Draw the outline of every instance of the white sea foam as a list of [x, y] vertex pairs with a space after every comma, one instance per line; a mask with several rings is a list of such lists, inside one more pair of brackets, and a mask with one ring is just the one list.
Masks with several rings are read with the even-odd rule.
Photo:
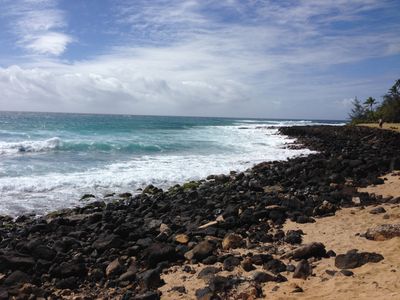
[[7, 155], [19, 153], [34, 152], [43, 152], [59, 148], [63, 144], [59, 137], [53, 137], [53, 138], [42, 140], [23, 141], [19, 142], [0, 142], [0, 155]]
[[[135, 156], [128, 160], [111, 163], [100, 168], [90, 168], [84, 171], [67, 173], [55, 172], [34, 176], [0, 177], [0, 214], [16, 215], [23, 213], [35, 213], [40, 214], [57, 209], [83, 204], [78, 200], [83, 193], [92, 193], [100, 197], [105, 194], [112, 192], [134, 192], [148, 184], [153, 184], [163, 188], [187, 181], [200, 179], [212, 174], [227, 173], [232, 170], [242, 171], [262, 161], [281, 160], [296, 156], [308, 154], [312, 152], [306, 149], [300, 150], [288, 149], [283, 146], [295, 140], [277, 134], [277, 129], [268, 129], [260, 130], [256, 128], [265, 124], [254, 123], [248, 125], [246, 130], [239, 130], [240, 126], [209, 126], [192, 129], [186, 139], [200, 140], [211, 140], [217, 142], [222, 148], [232, 150], [219, 153], [203, 153], [194, 155], [189, 152], [182, 154], [160, 154]], [[33, 152], [42, 149], [59, 147], [61, 140], [54, 138], [41, 143], [22, 143], [24, 147], [29, 147]], [[17, 143], [14, 148], [18, 149]]]

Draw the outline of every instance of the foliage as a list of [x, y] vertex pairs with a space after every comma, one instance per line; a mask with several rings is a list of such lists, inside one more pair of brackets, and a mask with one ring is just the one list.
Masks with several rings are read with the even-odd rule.
[[352, 103], [353, 104], [353, 108], [350, 113], [349, 116], [352, 122], [353, 123], [357, 123], [365, 119], [366, 119], [367, 115], [366, 109], [365, 108], [358, 99], [356, 96]]
[[385, 122], [400, 122], [400, 79], [395, 82], [395, 83], [389, 90], [389, 92], [383, 96], [383, 101], [381, 105], [378, 109], [378, 112], [382, 117]]
[[351, 123], [371, 122], [375, 122], [379, 119], [382, 119], [386, 122], [400, 122], [400, 78], [395, 83], [383, 97], [383, 100], [381, 104], [377, 106], [376, 110], [374, 110], [374, 107], [377, 103], [376, 99], [369, 97], [362, 103], [356, 97], [353, 102], [353, 107], [349, 116], [351, 120]]

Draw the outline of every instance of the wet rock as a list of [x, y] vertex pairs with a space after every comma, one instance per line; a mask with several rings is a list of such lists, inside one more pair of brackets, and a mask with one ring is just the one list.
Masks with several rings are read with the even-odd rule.
[[387, 240], [396, 237], [400, 237], [400, 224], [382, 224], [384, 225], [379, 225], [375, 227], [371, 228], [368, 229], [365, 235], [366, 238], [371, 240], [380, 241]]
[[358, 253], [358, 249], [354, 249], [349, 251], [345, 254], [341, 254], [335, 257], [335, 266], [340, 269], [351, 269], [359, 267], [367, 263], [371, 262], [376, 263], [384, 259], [385, 258], [381, 255], [377, 253], [373, 253], [365, 252]]
[[233, 249], [241, 247], [243, 244], [244, 242], [243, 237], [237, 234], [229, 233], [224, 238], [222, 242], [222, 246], [224, 250]]
[[296, 260], [305, 259], [312, 258], [310, 257], [320, 258], [325, 256], [326, 254], [325, 246], [321, 243], [317, 242], [312, 242], [314, 243], [307, 244], [299, 247], [291, 251], [284, 255], [284, 257], [288, 258], [292, 258]]
[[297, 265], [295, 270], [293, 274], [293, 278], [297, 278], [306, 279], [312, 274], [312, 269], [310, 265], [307, 260], [303, 259]]
[[80, 199], [81, 201], [86, 200], [88, 200], [92, 198], [95, 198], [95, 195], [91, 194], [84, 194]]

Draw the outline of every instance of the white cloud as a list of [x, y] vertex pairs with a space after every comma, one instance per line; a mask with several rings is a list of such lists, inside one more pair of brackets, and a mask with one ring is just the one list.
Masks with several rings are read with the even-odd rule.
[[[19, 66], [0, 69], [0, 88], [7, 95], [0, 99], [0, 109], [27, 109], [61, 111], [104, 112], [150, 114], [221, 115], [225, 116], [236, 115], [277, 117], [330, 116], [347, 116], [348, 103], [342, 99], [354, 96], [355, 90], [370, 93], [382, 92], [382, 84], [386, 84], [388, 78], [352, 80], [327, 74], [329, 68], [342, 64], [354, 64], [370, 58], [377, 58], [400, 53], [399, 25], [378, 27], [370, 31], [352, 25], [339, 29], [332, 26], [333, 22], [351, 22], [362, 19], [364, 11], [387, 7], [391, 1], [359, 0], [294, 1], [291, 6], [275, 1], [203, 0], [120, 1], [114, 23], [107, 25], [117, 32], [122, 25], [130, 27], [119, 47], [109, 47], [107, 54], [70, 62], [55, 59], [34, 61]], [[72, 37], [64, 33], [66, 26], [64, 15], [51, 0], [31, 0], [27, 9], [14, 13], [18, 19], [16, 31], [21, 45], [33, 53], [61, 56], [72, 41]], [[313, 106], [315, 113], [308, 108]]]
[[9, 28], [17, 37], [17, 45], [34, 54], [43, 55], [51, 55], [58, 56], [65, 52], [67, 47], [74, 39], [70, 36], [62, 31], [67, 26], [63, 11], [56, 8], [57, 2], [54, 0], [23, 0], [21, 1], [6, 1], [4, 5], [3, 17], [7, 17], [11, 19], [14, 26]]

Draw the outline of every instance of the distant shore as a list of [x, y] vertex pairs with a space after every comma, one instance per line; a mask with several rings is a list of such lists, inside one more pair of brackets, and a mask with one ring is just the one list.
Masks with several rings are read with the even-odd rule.
[[[382, 295], [382, 300], [398, 297], [398, 270], [393, 271], [393, 248], [399, 236], [387, 242], [367, 241], [366, 227], [355, 227], [352, 216], [354, 211], [354, 220], [366, 220], [369, 215], [361, 210], [366, 206], [368, 213], [378, 204], [374, 219], [392, 224], [398, 224], [399, 213], [396, 207], [400, 202], [399, 195], [383, 195], [360, 189], [372, 185], [381, 186], [389, 182], [380, 176], [400, 168], [400, 133], [355, 126], [304, 126], [281, 128], [280, 133], [297, 138], [297, 144], [288, 147], [308, 147], [318, 153], [288, 160], [262, 163], [244, 172], [210, 176], [205, 179], [173, 187], [165, 191], [150, 185], [139, 195], [123, 194], [119, 200], [110, 202], [96, 201], [82, 207], [55, 212], [40, 218], [22, 216], [14, 220], [6, 216], [0, 217], [0, 300], [18, 296], [23, 298], [78, 299], [110, 298], [115, 299], [248, 299], [265, 298], [287, 299], [298, 297], [315, 299], [328, 284], [333, 294], [331, 300], [338, 295], [362, 295], [348, 291], [350, 282], [356, 283], [361, 292], [364, 284], [373, 285], [368, 273], [378, 265], [380, 278], [386, 278], [374, 295]], [[348, 242], [328, 238], [335, 225], [332, 235], [345, 228], [350, 236]], [[325, 236], [322, 229], [331, 225]], [[381, 220], [385, 210], [389, 216]], [[361, 233], [353, 244], [353, 236]], [[356, 246], [359, 251], [347, 252]], [[377, 225], [370, 222], [363, 226]], [[392, 176], [397, 179], [396, 171]]]

